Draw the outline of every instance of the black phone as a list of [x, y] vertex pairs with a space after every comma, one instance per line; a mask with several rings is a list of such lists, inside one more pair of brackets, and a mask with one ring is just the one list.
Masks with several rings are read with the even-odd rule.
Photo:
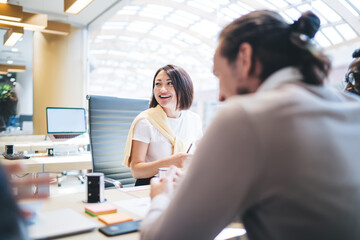
[[113, 236], [128, 233], [134, 232], [138, 231], [140, 226], [141, 220], [136, 220], [138, 221], [131, 221], [115, 224], [99, 228], [99, 231], [105, 235], [108, 236]]

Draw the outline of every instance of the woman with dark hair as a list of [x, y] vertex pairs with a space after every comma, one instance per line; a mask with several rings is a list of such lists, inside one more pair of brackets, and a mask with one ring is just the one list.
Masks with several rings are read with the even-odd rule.
[[235, 219], [240, 219], [246, 228], [247, 238], [251, 240], [301, 240], [338, 239], [347, 240], [360, 239], [360, 228], [356, 227], [360, 221], [360, 162], [358, 158], [358, 147], [360, 140], [360, 98], [335, 90], [323, 83], [330, 67], [329, 61], [311, 42], [320, 25], [319, 17], [310, 12], [305, 12], [295, 23], [289, 24], [276, 12], [264, 10], [249, 13], [233, 21], [220, 34], [218, 46], [215, 53], [213, 70], [220, 83], [220, 98], [226, 101], [208, 128], [193, 157], [191, 167], [180, 182], [173, 182], [178, 179], [177, 169], [172, 167], [161, 181], [153, 179], [151, 185], [151, 207], [141, 226], [141, 240], [214, 239], [219, 232]]
[[360, 48], [358, 49], [357, 49], [353, 52], [352, 57], [355, 58], [351, 63], [349, 66], [348, 71], [345, 76], [345, 81], [347, 84], [345, 88], [345, 90], [356, 94], [360, 95]]
[[149, 184], [152, 177], [158, 173], [158, 169], [162, 167], [170, 167], [172, 164], [182, 169], [184, 161], [189, 157], [186, 152], [187, 148], [202, 136], [202, 130], [201, 121], [198, 115], [190, 111], [185, 111], [191, 107], [193, 99], [193, 85], [190, 76], [180, 67], [173, 65], [167, 65], [157, 70], [153, 80], [153, 92], [149, 109], [139, 114], [134, 121], [130, 130], [125, 150], [125, 159], [123, 164], [130, 167], [132, 172], [133, 177], [137, 179], [136, 186]]

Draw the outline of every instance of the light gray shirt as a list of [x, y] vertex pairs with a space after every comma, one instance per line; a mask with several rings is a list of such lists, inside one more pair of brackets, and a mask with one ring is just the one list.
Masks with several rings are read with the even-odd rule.
[[254, 94], [233, 97], [226, 102], [206, 132], [194, 156], [193, 160], [183, 181], [171, 199], [162, 193], [154, 198], [148, 216], [144, 219], [141, 230], [141, 239], [172, 239], [212, 239], [228, 224], [236, 217], [240, 217], [244, 223], [250, 240], [317, 240], [360, 239], [360, 99], [337, 91], [327, 86], [310, 86], [301, 82], [302, 76], [296, 68], [284, 68], [270, 76]]

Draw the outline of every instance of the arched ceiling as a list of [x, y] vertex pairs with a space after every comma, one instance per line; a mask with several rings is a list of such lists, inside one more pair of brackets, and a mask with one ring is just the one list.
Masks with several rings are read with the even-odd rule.
[[181, 66], [191, 75], [197, 92], [215, 91], [218, 84], [212, 73], [212, 58], [217, 42], [217, 35], [223, 27], [237, 17], [257, 9], [272, 9], [277, 11], [290, 23], [297, 19], [301, 13], [311, 9], [320, 17], [322, 25], [320, 30], [315, 37], [315, 41], [326, 50], [337, 49], [352, 43], [360, 43], [360, 0], [244, 0], [240, 1], [230, 0], [123, 0], [118, 4], [104, 17], [89, 25], [89, 61], [90, 65], [89, 82], [89, 93], [127, 97], [150, 97], [153, 75], [158, 68], [169, 63]]

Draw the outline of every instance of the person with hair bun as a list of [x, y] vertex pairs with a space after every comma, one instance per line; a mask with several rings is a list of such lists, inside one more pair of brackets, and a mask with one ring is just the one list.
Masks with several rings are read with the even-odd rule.
[[357, 49], [353, 52], [352, 56], [354, 59], [350, 64], [347, 72], [345, 76], [345, 81], [347, 84], [345, 88], [346, 91], [354, 93], [360, 95], [360, 48], [358, 49]]
[[141, 226], [141, 240], [214, 239], [219, 232], [235, 219], [241, 218], [249, 240], [321, 240], [349, 240], [360, 239], [360, 165], [358, 150], [360, 139], [360, 99], [327, 86], [324, 81], [330, 69], [330, 60], [317, 49], [312, 40], [320, 26], [319, 18], [312, 12], [303, 13], [296, 22], [289, 24], [276, 11], [263, 10], [251, 12], [233, 21], [222, 30], [214, 57], [213, 73], [219, 78], [219, 98], [225, 102], [205, 133], [193, 157], [191, 167], [180, 181], [176, 168], [171, 168], [166, 177], [160, 181], [153, 179], [151, 185], [151, 207]]

